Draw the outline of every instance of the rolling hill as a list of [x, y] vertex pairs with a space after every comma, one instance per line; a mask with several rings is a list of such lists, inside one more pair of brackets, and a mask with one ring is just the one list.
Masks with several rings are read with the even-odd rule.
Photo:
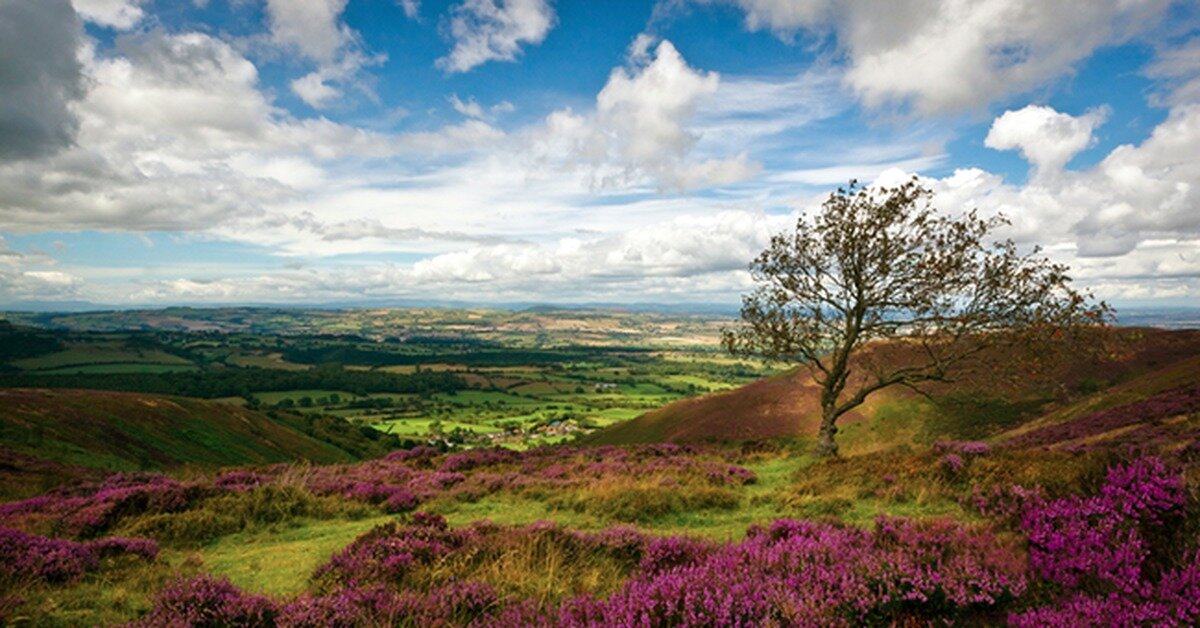
[[309, 460], [315, 463], [348, 462], [355, 456], [262, 414], [230, 403], [144, 394], [80, 390], [0, 389], [0, 472], [0, 493], [34, 493], [65, 478], [95, 475], [100, 471], [174, 470], [189, 466], [214, 467]]
[[[1121, 355], [1100, 361], [1072, 355], [1051, 372], [999, 379], [989, 372], [977, 373], [954, 385], [942, 385], [930, 399], [897, 387], [878, 392], [839, 423], [843, 448], [852, 452], [878, 448], [910, 440], [930, 442], [939, 438], [988, 438], [1031, 421], [1051, 422], [1076, 418], [1087, 409], [1133, 402], [1176, 388], [1200, 384], [1200, 330], [1123, 330]], [[805, 368], [800, 368], [729, 391], [676, 402], [590, 435], [587, 444], [628, 444], [658, 442], [753, 441], [815, 434], [819, 423], [819, 389]], [[904, 351], [896, 351], [892, 359], [904, 360]]]

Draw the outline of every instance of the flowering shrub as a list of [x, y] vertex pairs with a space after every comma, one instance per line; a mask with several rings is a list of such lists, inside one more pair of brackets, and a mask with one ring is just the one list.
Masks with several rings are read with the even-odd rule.
[[676, 568], [692, 566], [709, 557], [717, 549], [710, 543], [685, 537], [677, 537], [656, 538], [645, 543], [642, 558], [638, 565], [638, 569], [642, 574], [651, 575], [659, 574]]
[[217, 476], [214, 481], [214, 485], [219, 488], [237, 490], [246, 490], [267, 483], [271, 481], [271, 477], [264, 474], [247, 471], [231, 471]]
[[157, 542], [147, 539], [125, 538], [111, 538], [83, 543], [34, 535], [7, 528], [0, 528], [0, 581], [32, 580], [46, 582], [63, 582], [72, 580], [99, 567], [99, 559], [123, 555], [131, 555], [150, 560], [156, 557], [158, 550]]
[[1066, 422], [1047, 426], [1024, 433], [1008, 441], [1008, 447], [1044, 447], [1106, 433], [1119, 428], [1182, 414], [1200, 412], [1200, 384], [1181, 387], [1162, 392], [1137, 402], [1088, 414]]
[[961, 455], [975, 457], [988, 455], [991, 451], [991, 447], [988, 443], [977, 441], [940, 441], [935, 443], [933, 448], [935, 452], [942, 453], [956, 453]]
[[71, 580], [97, 568], [98, 564], [96, 553], [85, 545], [71, 541], [37, 536], [6, 528], [0, 528], [0, 579], [11, 580], [27, 578], [49, 582], [61, 582]]
[[101, 558], [125, 555], [135, 556], [147, 560], [153, 560], [157, 557], [159, 549], [158, 543], [152, 539], [120, 537], [110, 537], [89, 542], [87, 546]]
[[244, 593], [226, 580], [203, 575], [197, 577], [177, 579], [159, 592], [149, 613], [134, 625], [148, 627], [171, 626], [208, 627], [234, 626], [253, 628], [274, 626], [277, 608], [269, 599]]
[[1031, 567], [1038, 575], [1066, 591], [1058, 603], [1014, 615], [1011, 620], [1018, 625], [1064, 625], [1073, 618], [1104, 618], [1115, 625], [1144, 624], [1189, 624], [1200, 618], [1200, 564], [1194, 554], [1182, 569], [1168, 571], [1156, 579], [1151, 565], [1177, 553], [1168, 530], [1181, 518], [1186, 498], [1181, 475], [1168, 469], [1159, 458], [1150, 457], [1110, 468], [1099, 494], [1088, 497], [1070, 497], [1051, 501], [1037, 500], [1030, 505], [1021, 523], [1029, 539]]
[[605, 602], [584, 597], [567, 602], [562, 609], [564, 623], [588, 625], [757, 625], [767, 623], [798, 625], [901, 621], [906, 619], [984, 615], [1022, 593], [1025, 587], [1020, 558], [985, 532], [966, 529], [949, 522], [920, 524], [883, 518], [873, 531], [801, 521], [779, 520], [766, 529], [754, 528], [744, 542], [714, 550], [671, 553], [690, 557], [675, 567], [640, 572]]
[[31, 519], [49, 519], [60, 523], [65, 531], [76, 536], [94, 536], [113, 527], [126, 518], [148, 514], [174, 513], [184, 511], [198, 498], [206, 494], [209, 490], [196, 483], [184, 484], [162, 475], [121, 473], [110, 476], [101, 483], [87, 483], [72, 487], [60, 488], [46, 495], [4, 505], [0, 509], [0, 521], [9, 521]]
[[[559, 609], [544, 609], [543, 621], [571, 625], [727, 625], [731, 624], [852, 622], [940, 616], [970, 616], [987, 613], [1019, 596], [1025, 588], [1022, 558], [985, 531], [969, 529], [950, 522], [917, 523], [881, 518], [874, 531], [782, 519], [768, 528], [754, 528], [743, 543], [722, 546], [683, 537], [651, 538], [620, 526], [597, 533], [570, 532], [553, 524], [535, 524], [517, 529], [483, 524], [452, 530], [440, 518], [424, 516], [409, 525], [388, 524], [362, 536], [320, 569], [315, 577], [334, 588], [325, 598], [297, 603], [324, 618], [336, 616], [332, 608], [355, 608], [365, 617], [396, 616], [397, 600], [385, 597], [375, 588], [384, 583], [408, 590], [411, 584], [406, 577], [427, 566], [450, 564], [455, 556], [482, 556], [498, 545], [513, 545], [534, 534], [556, 537], [560, 551], [606, 552], [629, 561], [631, 578], [603, 602], [586, 596], [567, 599]], [[493, 607], [499, 617], [508, 616], [494, 600], [470, 605], [479, 612]], [[529, 619], [527, 607], [518, 614]]]
[[962, 457], [957, 454], [950, 453], [943, 456], [940, 461], [941, 468], [951, 477], [956, 477], [962, 472], [965, 467], [965, 462]]
[[[664, 444], [625, 447], [603, 447], [583, 448], [563, 446], [520, 452], [496, 448], [483, 448], [448, 454], [438, 463], [439, 451], [420, 447], [387, 455], [384, 459], [352, 465], [315, 468], [306, 485], [317, 495], [339, 495], [355, 501], [382, 506], [387, 512], [406, 512], [432, 499], [445, 498], [474, 500], [499, 492], [523, 493], [535, 497], [553, 495], [568, 506], [598, 511], [594, 514], [629, 521], [700, 504], [737, 504], [727, 496], [707, 489], [739, 487], [757, 481], [754, 472], [719, 459], [717, 455], [698, 448]], [[610, 504], [611, 498], [624, 501], [640, 492], [651, 501], [667, 496], [671, 504], [642, 508], [643, 504]], [[678, 500], [690, 487], [697, 498], [684, 504]], [[647, 490], [645, 486], [628, 486], [651, 480], [664, 490]], [[591, 494], [598, 490], [610, 490], [611, 496]], [[632, 517], [630, 510], [637, 510], [640, 517]]]

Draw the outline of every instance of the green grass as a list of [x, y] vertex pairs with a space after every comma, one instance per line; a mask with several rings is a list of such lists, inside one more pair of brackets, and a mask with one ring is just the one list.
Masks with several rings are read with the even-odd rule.
[[133, 351], [97, 343], [93, 345], [83, 345], [50, 354], [14, 361], [12, 365], [25, 370], [48, 370], [71, 366], [138, 363], [147, 364], [192, 365], [188, 360], [157, 350]]
[[158, 373], [196, 371], [200, 369], [195, 365], [186, 363], [180, 364], [134, 363], [113, 363], [111, 364], [92, 364], [61, 367], [39, 371], [39, 373], [50, 375], [59, 374], [121, 373]]
[[[430, 426], [440, 419], [418, 418], [411, 419], [405, 418], [383, 420], [370, 424], [373, 428], [383, 432], [406, 436], [417, 435], [426, 435], [430, 433]], [[477, 433], [500, 433], [501, 429], [491, 425], [444, 420], [440, 420], [443, 430], [448, 432], [459, 428]]]
[[244, 532], [226, 536], [198, 552], [206, 570], [216, 575], [228, 577], [232, 583], [246, 590], [276, 596], [296, 594], [304, 589], [312, 572], [333, 554], [370, 529], [392, 519], [390, 515], [356, 520], [331, 520], [298, 522], [282, 529]]
[[502, 392], [490, 391], [467, 390], [452, 394], [440, 393], [433, 395], [434, 399], [447, 403], [464, 405], [471, 404], [477, 404], [481, 405], [486, 403], [512, 405], [535, 405], [541, 402], [537, 400]]

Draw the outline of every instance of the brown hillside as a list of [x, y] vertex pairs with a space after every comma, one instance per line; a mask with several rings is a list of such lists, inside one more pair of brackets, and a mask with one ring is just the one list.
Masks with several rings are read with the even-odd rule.
[[347, 453], [275, 421], [265, 415], [233, 404], [179, 397], [85, 390], [0, 389], [0, 489], [13, 490], [15, 482], [38, 478], [51, 483], [55, 478], [76, 476], [79, 468], [113, 471], [170, 470], [187, 466], [214, 467], [310, 460], [318, 463], [350, 461]]
[[[760, 380], [741, 388], [698, 398], [680, 401], [593, 434], [587, 441], [598, 445], [652, 442], [743, 441], [815, 434], [819, 421], [818, 388], [806, 369], [800, 368], [784, 374]], [[1083, 351], [1069, 355], [1058, 367], [1041, 374], [1014, 361], [1012, 369], [996, 369], [968, 374], [956, 383], [931, 390], [935, 397], [1002, 397], [1031, 418], [1056, 409], [1073, 399], [1149, 373], [1166, 369], [1200, 355], [1200, 330], [1179, 331], [1128, 329], [1123, 330], [1119, 354], [1099, 361]], [[842, 427], [874, 418], [877, 412], [889, 403], [915, 397], [915, 393], [899, 387], [873, 394], [869, 401], [838, 424]], [[875, 347], [873, 358], [895, 363], [905, 363], [912, 348], [897, 344]]]

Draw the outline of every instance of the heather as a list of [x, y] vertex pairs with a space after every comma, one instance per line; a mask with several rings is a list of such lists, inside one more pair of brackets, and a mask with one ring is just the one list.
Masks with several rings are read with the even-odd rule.
[[[315, 572], [316, 592], [264, 610], [259, 599], [202, 576], [194, 586], [171, 586], [159, 594], [148, 623], [176, 620], [191, 624], [201, 617], [253, 624], [270, 615], [281, 625], [366, 625], [382, 622], [416, 626], [435, 622], [518, 625], [530, 622], [565, 625], [739, 625], [913, 621], [940, 617], [989, 618], [1026, 588], [1020, 554], [985, 530], [966, 528], [946, 521], [919, 523], [882, 518], [872, 530], [784, 519], [751, 531], [743, 542], [722, 546], [683, 537], [654, 537], [619, 528], [584, 534], [546, 523], [508, 529], [485, 523], [454, 530], [436, 516], [418, 515], [406, 525], [389, 524], [366, 534]], [[515, 590], [486, 565], [533, 552], [538, 545], [551, 547], [574, 565], [564, 572], [575, 579], [556, 583], [555, 590]], [[612, 591], [586, 586], [588, 569], [579, 567], [574, 560], [588, 561], [594, 571], [602, 562], [614, 574]], [[188, 605], [180, 605], [180, 590], [195, 597]]]
[[83, 542], [39, 536], [8, 528], [0, 527], [0, 584], [7, 585], [68, 582], [101, 568], [103, 561], [129, 557], [151, 561], [158, 555], [158, 545], [154, 540], [141, 538], [112, 537]]
[[[923, 520], [879, 516], [869, 527], [786, 518], [750, 527], [741, 541], [722, 543], [680, 535], [661, 536], [621, 525], [589, 533], [546, 521], [511, 527], [485, 522], [455, 527], [439, 516], [420, 512], [369, 530], [313, 572], [308, 591], [294, 598], [267, 602], [225, 583], [201, 578], [198, 586], [166, 588], [156, 599], [148, 621], [166, 622], [198, 607], [224, 621], [259, 621], [266, 616], [279, 625], [471, 624], [476, 625], [908, 625], [945, 622], [1071, 625], [1083, 618], [1122, 625], [1185, 625], [1200, 619], [1200, 564], [1194, 541], [1179, 534], [1190, 503], [1180, 469], [1156, 456], [1142, 456], [1108, 467], [1095, 492], [1047, 498], [1036, 487], [993, 492], [999, 498], [1019, 494], [1024, 499], [989, 522], [968, 524], [943, 518]], [[201, 596], [189, 606], [179, 607], [180, 589]]]
[[[0, 505], [0, 524], [23, 574], [0, 601], [11, 618], [61, 612], [65, 603], [89, 623], [157, 625], [878, 625], [963, 624], [1070, 625], [1073, 618], [1121, 617], [1133, 624], [1187, 624], [1197, 620], [1200, 594], [1193, 448], [1140, 443], [1073, 449], [1024, 448], [983, 441], [940, 441], [929, 447], [903, 446], [831, 460], [814, 460], [804, 443], [763, 443], [744, 447], [657, 445], [446, 451], [422, 446], [353, 465], [273, 465], [185, 475], [125, 474], [65, 485], [33, 498]], [[43, 557], [35, 569], [20, 562], [26, 555]]]
[[[1154, 422], [1171, 417], [1200, 412], [1200, 385], [1187, 385], [1161, 392], [1139, 401], [1087, 414], [1068, 421], [1030, 430], [1008, 441], [1006, 445], [1016, 447], [1046, 447], [1077, 441], [1081, 441], [1123, 428], [1135, 427], [1140, 430], [1153, 426]], [[1149, 440], [1143, 435], [1137, 442]]]

